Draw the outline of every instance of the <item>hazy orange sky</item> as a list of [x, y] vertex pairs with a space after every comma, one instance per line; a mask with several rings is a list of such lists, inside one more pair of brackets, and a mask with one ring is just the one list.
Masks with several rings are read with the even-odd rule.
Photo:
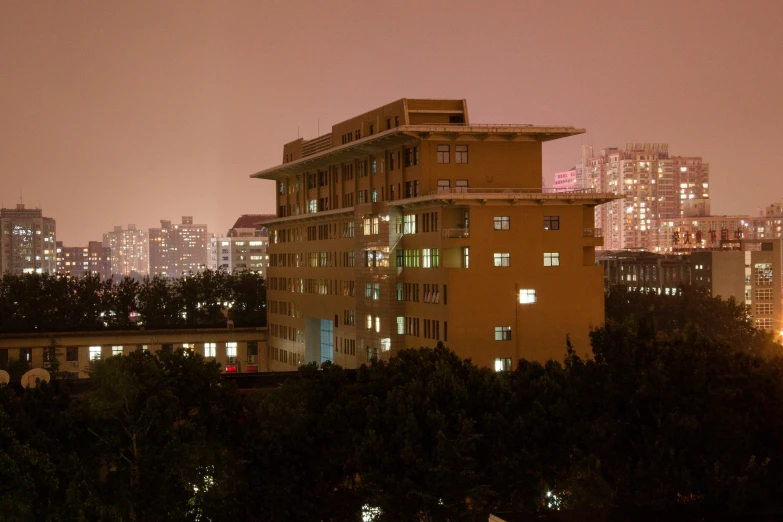
[[115, 225], [157, 226], [159, 220], [189, 215], [222, 234], [240, 214], [274, 212], [273, 183], [248, 178], [251, 173], [281, 163], [283, 143], [301, 136], [311, 138], [334, 123], [401, 97], [467, 98], [471, 122], [563, 124], [588, 128], [587, 134], [544, 145], [544, 177], [577, 163], [581, 142], [600, 148], [630, 142], [666, 142], [674, 155], [702, 155], [711, 165], [713, 214], [756, 214], [758, 208], [783, 199], [783, 0], [692, 1], [369, 1], [85, 1], [0, 0], [0, 199], [7, 208], [23, 200], [57, 220], [57, 238], [72, 246], [99, 239]]

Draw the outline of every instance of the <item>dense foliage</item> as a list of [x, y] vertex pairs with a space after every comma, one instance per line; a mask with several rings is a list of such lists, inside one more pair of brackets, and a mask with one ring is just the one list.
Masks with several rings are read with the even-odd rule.
[[140, 282], [128, 277], [117, 280], [101, 281], [98, 276], [89, 276], [79, 279], [62, 275], [32, 274], [17, 276], [6, 274], [0, 280], [0, 333], [14, 333], [113, 330], [144, 328], [216, 327], [225, 326], [227, 318], [233, 319], [235, 326], [266, 326], [265, 302], [266, 296], [265, 280], [259, 275], [251, 272], [233, 274], [209, 270], [178, 279], [146, 277]]
[[[390, 360], [362, 367], [352, 374], [330, 364], [305, 366], [280, 388], [242, 395], [221, 380], [218, 367], [191, 353], [137, 353], [96, 362], [90, 394], [75, 401], [52, 385], [22, 392], [0, 387], [0, 520], [359, 520], [363, 509], [378, 509], [377, 520], [485, 521], [490, 511], [546, 511], [551, 503], [563, 508], [608, 508], [683, 509], [702, 514], [782, 510], [779, 490], [783, 473], [783, 359], [772, 336], [747, 329], [748, 321], [736, 304], [721, 304], [698, 292], [663, 298], [615, 291], [608, 299], [608, 324], [592, 333], [592, 356], [583, 358], [566, 346], [564, 364], [522, 361], [514, 371], [500, 373], [477, 367], [444, 348], [404, 350]], [[712, 326], [703, 311], [727, 312]]]

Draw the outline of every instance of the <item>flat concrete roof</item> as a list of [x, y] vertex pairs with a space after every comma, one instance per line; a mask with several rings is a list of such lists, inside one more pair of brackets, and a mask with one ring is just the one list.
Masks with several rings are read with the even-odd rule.
[[390, 148], [397, 147], [423, 140], [440, 141], [468, 141], [472, 142], [493, 141], [549, 141], [584, 133], [586, 129], [564, 126], [540, 126], [521, 124], [478, 124], [474, 125], [454, 124], [430, 124], [426, 125], [404, 125], [368, 136], [344, 145], [333, 147], [288, 163], [283, 164], [251, 174], [251, 178], [278, 180], [307, 171], [381, 152]]

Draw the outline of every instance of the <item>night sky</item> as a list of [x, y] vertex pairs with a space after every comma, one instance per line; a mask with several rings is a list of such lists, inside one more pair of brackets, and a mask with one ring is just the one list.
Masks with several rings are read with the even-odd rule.
[[467, 98], [471, 122], [585, 126], [587, 134], [544, 145], [544, 177], [576, 164], [582, 142], [599, 148], [631, 142], [667, 142], [671, 154], [703, 156], [711, 165], [713, 214], [756, 214], [758, 208], [783, 199], [783, 95], [783, 1], [505, 1], [226, 1], [57, 1], [0, 0], [0, 200], [8, 208], [23, 200], [57, 220], [57, 237], [68, 245], [81, 245], [120, 224], [145, 228], [186, 215], [222, 234], [240, 214], [274, 212], [273, 182], [249, 179], [249, 174], [282, 162], [282, 144], [298, 137], [312, 138], [329, 131], [332, 124], [401, 97]]

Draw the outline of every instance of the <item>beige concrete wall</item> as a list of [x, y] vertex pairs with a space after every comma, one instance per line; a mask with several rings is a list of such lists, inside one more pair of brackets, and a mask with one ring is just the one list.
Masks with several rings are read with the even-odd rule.
[[[269, 364], [266, 328], [237, 328], [233, 329], [152, 330], [93, 332], [77, 332], [38, 334], [0, 334], [0, 350], [7, 350], [9, 360], [19, 358], [20, 348], [32, 348], [32, 367], [44, 367], [43, 354], [53, 340], [57, 348], [61, 371], [75, 373], [80, 377], [88, 377], [90, 365], [90, 346], [101, 346], [101, 358], [112, 357], [112, 346], [123, 346], [123, 355], [144, 347], [153, 353], [161, 349], [165, 345], [171, 344], [173, 350], [183, 348], [184, 344], [192, 345], [192, 350], [204, 356], [204, 343], [216, 343], [216, 354], [214, 358], [225, 369], [229, 362], [226, 355], [226, 342], [237, 342], [237, 354], [235, 360], [239, 372], [247, 372], [249, 366], [258, 366], [257, 371], [272, 371]], [[253, 363], [247, 352], [248, 342], [258, 342], [258, 353]], [[78, 361], [67, 361], [68, 348], [78, 347]]]

